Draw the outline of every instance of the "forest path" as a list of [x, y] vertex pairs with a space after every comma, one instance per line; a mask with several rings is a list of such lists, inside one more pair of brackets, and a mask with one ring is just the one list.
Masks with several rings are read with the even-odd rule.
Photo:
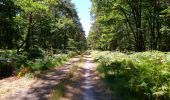
[[49, 100], [50, 96], [50, 95], [52, 91], [59, 82], [60, 79], [64, 78], [66, 74], [72, 66], [75, 63], [79, 61], [80, 57], [76, 57], [71, 59], [62, 66], [46, 72], [44, 74], [40, 75], [40, 77], [36, 79], [28, 79], [24, 78], [11, 80], [12, 79], [6, 79], [0, 80], [0, 91], [1, 95], [0, 96], [0, 100]]
[[82, 86], [84, 90], [83, 95], [83, 100], [109, 100], [111, 99], [107, 92], [107, 91], [104, 87], [99, 77], [96, 72], [97, 64], [95, 63], [94, 62], [92, 58], [90, 57], [92, 56], [85, 56], [84, 59], [84, 67], [83, 65], [81, 70], [85, 70], [84, 71], [85, 74], [83, 75], [84, 81], [82, 82]]
[[[65, 78], [67, 74], [74, 65], [79, 62], [80, 58], [81, 57], [76, 57], [74, 58], [73, 58], [68, 62], [62, 66], [53, 70], [49, 71], [46, 73], [40, 76], [40, 78], [30, 80], [22, 79], [14, 80], [10, 82], [9, 81], [5, 82], [3, 81], [5, 80], [0, 80], [0, 93], [3, 87], [4, 87], [8, 88], [5, 95], [1, 95], [0, 98], [2, 100], [51, 100], [51, 93], [60, 82], [61, 79]], [[96, 72], [96, 69], [97, 65], [89, 55], [85, 55], [84, 54], [82, 63], [75, 73], [75, 74], [71, 79], [72, 81], [67, 84], [65, 89], [64, 97], [60, 99], [62, 100], [110, 100], [107, 90], [108, 89], [105, 89], [101, 81]]]
[[94, 62], [94, 61], [90, 55], [84, 55], [82, 59], [81, 64], [75, 73], [70, 83], [66, 86], [65, 97], [60, 100], [111, 100], [110, 91], [106, 88], [105, 87], [103, 83], [100, 79], [96, 71], [98, 64]]

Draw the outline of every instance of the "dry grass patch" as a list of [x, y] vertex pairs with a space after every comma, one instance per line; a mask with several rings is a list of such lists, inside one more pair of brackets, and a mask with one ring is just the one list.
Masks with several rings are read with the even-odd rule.
[[65, 78], [61, 79], [60, 82], [52, 92], [52, 98], [50, 99], [55, 100], [63, 100], [63, 98], [67, 89], [68, 84], [72, 84], [71, 83], [78, 69], [82, 64], [79, 62], [81, 61], [77, 62], [77, 63], [72, 66], [74, 67], [71, 67], [69, 72], [66, 74]]

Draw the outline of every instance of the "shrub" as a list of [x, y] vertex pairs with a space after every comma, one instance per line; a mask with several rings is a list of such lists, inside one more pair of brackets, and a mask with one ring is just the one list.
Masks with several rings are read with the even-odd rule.
[[104, 51], [106, 52], [93, 51], [92, 54], [95, 60], [99, 62], [100, 63], [99, 72], [105, 75], [102, 75], [106, 78], [111, 75], [117, 77], [121, 75], [122, 76], [126, 79], [128, 83], [127, 84], [129, 89], [135, 93], [138, 94], [139, 97], [142, 96], [149, 98], [156, 99], [170, 99], [170, 53], [166, 53], [157, 51], [149, 52], [151, 51], [139, 53], [131, 53], [127, 54], [118, 52], [114, 52]]
[[8, 77], [12, 75], [14, 71], [14, 68], [11, 63], [5, 61], [1, 61], [0, 64], [0, 79], [3, 78], [4, 78]]
[[[50, 54], [47, 52], [46, 51], [46, 56], [44, 51], [40, 49], [31, 49], [27, 51], [28, 52], [23, 51], [19, 53], [15, 53], [17, 52], [11, 50], [5, 51], [0, 50], [0, 78], [9, 76], [13, 74], [13, 72], [16, 72], [17, 76], [20, 77], [21, 77], [28, 73], [38, 71], [46, 70], [60, 65], [65, 62], [68, 58], [76, 55], [76, 53], [74, 52], [69, 52], [69, 54]], [[8, 62], [9, 61], [11, 62]]]
[[46, 70], [52, 68], [61, 64], [65, 61], [66, 61], [68, 57], [66, 56], [68, 55], [63, 54], [59, 54], [57, 55], [51, 56], [47, 56], [42, 59], [37, 59], [30, 61], [27, 62], [27, 66], [33, 71], [42, 70]]
[[27, 57], [30, 59], [34, 59], [43, 58], [44, 56], [44, 51], [42, 49], [38, 48], [32, 48], [34, 49], [29, 49], [27, 52]]
[[77, 55], [77, 53], [72, 51], [68, 51], [67, 53], [69, 58], [70, 56], [70, 58], [73, 57]]

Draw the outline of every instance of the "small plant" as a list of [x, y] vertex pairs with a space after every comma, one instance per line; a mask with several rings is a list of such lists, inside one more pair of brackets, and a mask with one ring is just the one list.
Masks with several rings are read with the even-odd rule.
[[68, 73], [66, 73], [66, 76], [60, 80], [60, 82], [53, 91], [52, 94], [52, 100], [60, 100], [60, 98], [64, 96], [65, 90], [65, 85], [69, 84], [69, 83], [74, 76], [75, 73], [80, 66], [81, 63], [79, 62], [75, 64], [74, 64], [70, 69]]
[[17, 78], [18, 76], [19, 78], [30, 72], [30, 69], [26, 67], [23, 65], [21, 65], [21, 67], [17, 74]]
[[38, 48], [33, 48], [35, 49], [30, 49], [27, 51], [27, 55], [29, 59], [33, 59], [42, 58], [44, 57], [44, 51], [42, 49]]
[[68, 51], [67, 55], [68, 53], [68, 57], [71, 57], [69, 58], [76, 56], [77, 54], [77, 53], [72, 51]]
[[59, 100], [61, 96], [62, 97], [64, 94], [65, 88], [63, 83], [59, 83], [53, 91], [52, 94], [52, 100]]

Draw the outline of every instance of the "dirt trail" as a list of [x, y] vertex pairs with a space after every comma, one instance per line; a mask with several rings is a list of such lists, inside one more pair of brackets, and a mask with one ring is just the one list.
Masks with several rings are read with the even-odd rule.
[[83, 100], [99, 100], [100, 96], [99, 98], [100, 94], [96, 91], [95, 83], [97, 81], [92, 78], [94, 78], [98, 79], [98, 78], [93, 71], [93, 70], [96, 66], [96, 64], [91, 61], [93, 61], [90, 56], [86, 56], [85, 59], [84, 66], [81, 68], [84, 68], [85, 72], [85, 74], [83, 76], [85, 80], [83, 82], [83, 86], [84, 90], [83, 95]]
[[[0, 83], [0, 89], [4, 86], [9, 86], [13, 87], [14, 86], [13, 90], [10, 90], [11, 88], [8, 89], [9, 92], [5, 95], [4, 96], [0, 96], [0, 100], [50, 100], [51, 95], [50, 95], [52, 91], [60, 81], [62, 79], [65, 77], [66, 73], [68, 73], [70, 68], [76, 63], [78, 62], [80, 58], [78, 57], [72, 59], [63, 66], [59, 68], [57, 68], [43, 75], [39, 78], [35, 80], [28, 80], [21, 86], [16, 86], [16, 84], [20, 84], [21, 79], [13, 81], [8, 83], [9, 82], [3, 83], [5, 82]], [[80, 68], [75, 72], [76, 74], [73, 78], [71, 82], [66, 86], [65, 97], [64, 96], [62, 100], [111, 100], [109, 97], [107, 90], [103, 85], [95, 70], [96, 70], [96, 68], [97, 64], [93, 62], [93, 59], [89, 56], [85, 55], [83, 58], [82, 64]]]
[[6, 79], [2, 80], [1, 81], [0, 86], [0, 90], [3, 90], [3, 88], [9, 88], [5, 91], [6, 93], [2, 95], [0, 95], [0, 100], [48, 100], [50, 97], [51, 92], [55, 87], [58, 84], [59, 80], [63, 78], [72, 66], [72, 65], [78, 61], [79, 61], [79, 57], [72, 59], [64, 65], [62, 67], [52, 70], [47, 73], [40, 76], [41, 77], [37, 79], [27, 80], [23, 78], [23, 79], [16, 80], [9, 82], [3, 81]]
[[95, 63], [94, 62], [92, 58], [90, 57], [92, 56], [85, 56], [84, 61], [85, 59], [84, 66], [82, 68], [84, 69], [85, 73], [83, 76], [84, 77], [84, 81], [83, 82], [82, 81], [84, 90], [83, 95], [83, 100], [109, 100], [111, 99], [107, 90], [103, 84], [102, 83], [99, 77], [96, 72], [96, 70], [97, 64]]
[[76, 74], [69, 85], [67, 86], [66, 95], [65, 93], [65, 98], [60, 100], [111, 100], [109, 91], [108, 90], [103, 84], [96, 72], [96, 69], [97, 65], [89, 55], [84, 55], [82, 64], [80, 68], [75, 72]]

